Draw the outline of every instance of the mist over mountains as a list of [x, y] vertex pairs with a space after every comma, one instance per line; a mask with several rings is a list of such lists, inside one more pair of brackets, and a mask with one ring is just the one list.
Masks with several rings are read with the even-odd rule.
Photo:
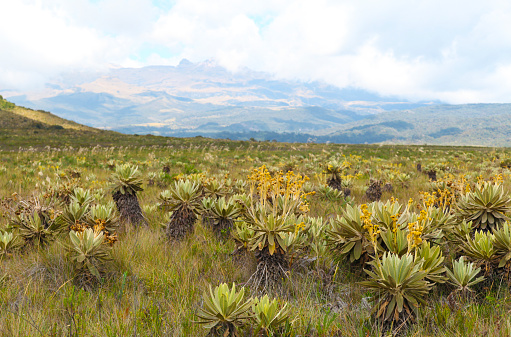
[[408, 103], [394, 98], [385, 98], [363, 90], [351, 89], [342, 89], [316, 82], [285, 81], [273, 79], [271, 75], [246, 69], [232, 73], [210, 61], [195, 64], [183, 59], [178, 66], [153, 66], [141, 68], [125, 68], [113, 69], [103, 74], [69, 74], [47, 85], [44, 90], [27, 93], [3, 92], [4, 96], [17, 104], [33, 108], [48, 110], [60, 116], [94, 127], [136, 132], [142, 128], [147, 132], [166, 134], [173, 131], [202, 132], [228, 131], [232, 132], [255, 131], [296, 132], [316, 134], [325, 134], [335, 130], [339, 125], [362, 119], [368, 115], [388, 110], [404, 109], [424, 105]]
[[276, 79], [270, 74], [243, 69], [233, 73], [211, 61], [196, 64], [183, 59], [178, 66], [152, 66], [140, 68], [113, 68], [103, 73], [70, 73], [47, 84], [45, 89], [31, 92], [0, 91], [2, 95], [18, 105], [50, 111], [61, 117], [93, 127], [129, 133], [175, 136], [202, 136], [237, 139], [254, 138], [260, 140], [337, 142], [346, 143], [398, 143], [476, 145], [511, 145], [511, 140], [507, 136], [511, 130], [511, 104], [443, 105], [438, 102], [410, 102], [394, 97], [384, 97], [361, 89], [351, 88], [342, 89], [323, 83]]

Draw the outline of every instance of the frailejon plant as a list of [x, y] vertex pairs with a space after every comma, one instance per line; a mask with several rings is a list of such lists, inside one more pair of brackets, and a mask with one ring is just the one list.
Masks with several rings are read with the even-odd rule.
[[196, 322], [200, 324], [205, 328], [209, 330], [208, 336], [231, 337], [235, 337], [239, 336], [239, 330], [251, 317], [250, 309], [252, 304], [252, 299], [245, 300], [245, 288], [241, 288], [241, 291], [236, 291], [236, 287], [233, 283], [231, 290], [226, 283], [222, 283], [213, 290], [210, 284], [209, 289], [209, 294], [204, 292], [204, 306], [198, 310], [197, 317], [200, 319]]
[[454, 216], [447, 212], [445, 213], [441, 208], [437, 208], [426, 202], [420, 207], [422, 208], [419, 213], [409, 213], [407, 223], [415, 223], [422, 228], [421, 233], [421, 239], [429, 241], [438, 244], [442, 242], [445, 235], [453, 231], [455, 220]]
[[102, 231], [105, 235], [105, 239], [107, 243], [112, 244], [117, 241], [117, 236], [116, 232], [119, 225], [118, 219], [119, 219], [115, 211], [115, 207], [113, 203], [109, 203], [105, 205], [96, 205], [91, 208], [87, 218], [88, 223], [90, 228], [92, 228], [96, 231]]
[[493, 244], [495, 252], [496, 257], [499, 261], [498, 267], [501, 268], [509, 264], [509, 262], [511, 259], [511, 227], [509, 222], [505, 222], [501, 228], [493, 231]]
[[344, 195], [343, 191], [333, 188], [328, 185], [324, 185], [326, 186], [320, 186], [318, 189], [318, 194], [323, 200], [336, 201], [342, 200]]
[[65, 227], [65, 223], [60, 216], [57, 217], [48, 221], [44, 216], [42, 217], [35, 211], [32, 216], [23, 214], [11, 220], [11, 226], [17, 229], [19, 234], [24, 239], [25, 243], [40, 247], [44, 246], [56, 238], [62, 232]]
[[216, 179], [208, 179], [204, 184], [204, 196], [207, 197], [215, 199], [222, 197], [226, 197], [227, 195], [228, 190], [224, 183], [223, 183]]
[[193, 226], [197, 219], [197, 214], [200, 207], [200, 200], [201, 196], [199, 183], [188, 180], [180, 180], [175, 182], [171, 189], [161, 192], [159, 198], [162, 205], [168, 210], [172, 212], [171, 218], [166, 228], [166, 234], [168, 238], [178, 239], [182, 239], [189, 233], [193, 231]]
[[382, 182], [380, 181], [375, 179], [371, 179], [368, 184], [368, 186], [365, 195], [367, 199], [373, 202], [375, 201], [379, 201], [382, 195]]
[[444, 274], [445, 274], [446, 270], [445, 266], [443, 265], [444, 257], [440, 246], [437, 245], [431, 246], [430, 242], [424, 241], [418, 249], [417, 254], [417, 258], [422, 259], [423, 263], [422, 269], [427, 272], [426, 279], [434, 283], [444, 283], [447, 279]]
[[94, 197], [91, 191], [80, 187], [76, 187], [73, 191], [70, 196], [70, 201], [73, 202], [73, 201], [79, 204], [80, 206], [85, 205], [91, 205], [94, 201]]
[[27, 245], [44, 246], [61, 234], [65, 230], [66, 224], [63, 220], [62, 216], [62, 212], [56, 209], [54, 200], [49, 200], [39, 195], [35, 195], [28, 199], [20, 199], [8, 208], [9, 218], [9, 226], [18, 233]]
[[395, 231], [397, 227], [403, 229], [407, 223], [408, 211], [408, 206], [404, 210], [402, 205], [392, 197], [391, 199], [385, 203], [378, 201], [372, 203], [368, 205], [368, 209], [371, 214], [371, 221], [381, 229], [385, 231], [390, 230]]
[[5, 257], [10, 255], [15, 251], [20, 248], [23, 243], [23, 241], [16, 233], [5, 231], [0, 230], [0, 259], [5, 258]]
[[399, 256], [401, 256], [409, 252], [408, 236], [408, 232], [397, 227], [395, 229], [391, 229], [387, 230], [381, 232], [380, 235], [382, 239], [382, 249], [389, 252], [396, 254]]
[[290, 311], [286, 303], [280, 306], [276, 299], [270, 300], [267, 294], [262, 297], [254, 299], [252, 303], [252, 314], [255, 319], [257, 326], [254, 333], [263, 336], [278, 336], [282, 332], [284, 323], [289, 322], [290, 316]]
[[284, 216], [270, 212], [263, 205], [259, 205], [249, 211], [250, 218], [249, 222], [254, 233], [249, 243], [249, 250], [255, 251], [258, 262], [257, 270], [251, 278], [254, 284], [257, 288], [260, 284], [264, 289], [272, 288], [276, 285], [280, 284], [283, 279], [287, 278], [287, 274], [289, 267], [289, 262], [287, 259], [287, 246], [285, 240], [287, 234], [295, 230], [295, 224], [290, 216]]
[[346, 169], [350, 167], [350, 163], [346, 161], [340, 162], [340, 160], [330, 160], [326, 166], [325, 171], [329, 176], [327, 180], [327, 185], [331, 187], [340, 191], [342, 190], [341, 179], [341, 173]]
[[65, 205], [62, 217], [69, 229], [78, 230], [83, 227], [87, 227], [86, 219], [89, 211], [89, 204], [84, 203], [82, 204], [75, 200], [71, 200], [70, 204], [66, 206]]
[[206, 197], [201, 200], [201, 202], [198, 206], [198, 212], [201, 216], [202, 224], [207, 227], [213, 227], [214, 221], [212, 215], [212, 210], [211, 210], [215, 201], [215, 199], [207, 197]]
[[306, 213], [309, 209], [306, 199], [307, 195], [302, 190], [303, 185], [307, 179], [290, 171], [285, 174], [281, 172], [272, 177], [266, 167], [264, 166], [254, 170], [249, 178], [251, 186], [251, 195], [258, 195], [258, 198], [250, 198], [245, 217], [246, 222], [250, 225], [254, 233], [249, 244], [249, 249], [255, 252], [258, 259], [257, 269], [250, 279], [258, 288], [259, 284], [265, 289], [280, 285], [283, 279], [287, 277], [287, 273], [289, 266], [287, 255], [289, 240], [293, 241], [299, 237], [290, 238], [288, 234], [295, 231], [297, 227], [297, 216]]
[[325, 222], [322, 217], [315, 218], [311, 217], [307, 217], [307, 222], [309, 230], [307, 232], [309, 243], [310, 251], [312, 256], [315, 260], [316, 267], [326, 264], [325, 263], [328, 259], [328, 253], [329, 249], [327, 241], [327, 231], [332, 228], [329, 227], [331, 226], [330, 222]]
[[95, 231], [90, 228], [88, 228], [81, 232], [70, 231], [69, 235], [70, 239], [70, 244], [65, 247], [68, 251], [68, 255], [78, 273], [88, 273], [100, 280], [105, 263], [111, 259], [109, 246], [104, 244], [105, 234], [101, 231]]
[[374, 298], [375, 304], [372, 311], [375, 318], [384, 321], [391, 321], [400, 322], [415, 318], [420, 304], [425, 304], [425, 297], [430, 291], [432, 284], [426, 280], [427, 273], [423, 268], [424, 263], [422, 259], [415, 260], [412, 254], [406, 254], [401, 257], [392, 253], [384, 253], [380, 261], [378, 258], [368, 263], [372, 266], [372, 270], [364, 270], [369, 276], [369, 280], [360, 282], [361, 285], [375, 292]]
[[456, 287], [450, 297], [458, 292], [462, 297], [466, 297], [468, 293], [473, 291], [471, 287], [483, 281], [485, 277], [477, 277], [481, 270], [481, 268], [476, 268], [473, 263], [469, 262], [465, 262], [463, 255], [458, 261], [454, 261], [452, 271], [447, 268], [446, 273], [449, 279], [449, 283]]
[[480, 231], [475, 231], [473, 239], [467, 235], [466, 240], [461, 247], [464, 252], [466, 256], [475, 262], [477, 266], [484, 266], [485, 276], [489, 276], [493, 271], [493, 265], [497, 259], [496, 252], [493, 245], [494, 235], [488, 232]]
[[120, 214], [120, 221], [126, 223], [138, 226], [147, 224], [138, 200], [137, 193], [143, 191], [141, 175], [138, 171], [138, 167], [128, 164], [123, 164], [115, 167], [115, 172], [112, 174], [111, 179], [112, 196], [115, 203]]
[[456, 246], [454, 247], [459, 247], [466, 241], [466, 237], [470, 235], [473, 231], [473, 227], [472, 222], [463, 221], [453, 226], [446, 231], [447, 240], [451, 242]]
[[369, 260], [369, 255], [375, 255], [375, 251], [371, 235], [375, 236], [379, 236], [378, 229], [371, 223], [371, 215], [366, 204], [365, 207], [353, 207], [347, 203], [343, 216], [331, 221], [330, 227], [327, 231], [327, 243], [335, 259], [339, 261], [347, 259], [352, 263], [359, 260], [363, 263]]
[[487, 230], [500, 227], [505, 221], [510, 219], [507, 215], [511, 210], [511, 198], [505, 193], [502, 185], [485, 182], [477, 186], [473, 191], [468, 193], [458, 201], [457, 211], [459, 218], [466, 221], [472, 221], [474, 229], [478, 229]]
[[212, 219], [214, 232], [220, 237], [227, 238], [229, 235], [235, 219], [241, 214], [242, 210], [241, 206], [233, 199], [226, 200], [225, 197], [221, 197], [213, 201], [210, 209], [211, 215], [210, 219]]
[[236, 243], [237, 251], [249, 251], [249, 245], [252, 240], [255, 233], [251, 226], [244, 221], [237, 221], [234, 223], [234, 227], [231, 231], [231, 235], [234, 239]]

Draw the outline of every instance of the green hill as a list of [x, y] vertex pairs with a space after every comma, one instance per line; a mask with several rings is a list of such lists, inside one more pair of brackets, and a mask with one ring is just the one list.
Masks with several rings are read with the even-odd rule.
[[100, 132], [100, 130], [76, 123], [59, 117], [47, 111], [30, 109], [18, 106], [6, 100], [0, 95], [0, 129], [8, 130], [19, 129], [24, 129], [43, 130], [47, 129], [55, 130], [64, 129], [85, 131], [92, 132]]
[[464, 104], [462, 105], [439, 105], [424, 107], [408, 110], [385, 112], [363, 120], [343, 125], [341, 129], [329, 135], [332, 141], [337, 141], [341, 139], [353, 139], [355, 143], [372, 143], [375, 139], [379, 142], [398, 144], [422, 144], [455, 145], [502, 146], [511, 146], [511, 104]]
[[167, 138], [149, 135], [145, 136], [131, 135], [125, 135], [117, 132], [97, 129], [76, 123], [59, 117], [49, 112], [40, 110], [34, 110], [18, 106], [4, 99], [0, 95], [0, 151], [6, 151], [18, 149], [20, 147], [26, 148], [31, 147], [35, 149], [48, 146], [52, 147], [73, 146], [71, 147], [90, 146], [123, 146], [134, 145], [141, 146], [171, 144], [174, 140]]
[[[386, 112], [367, 117], [361, 120], [349, 121], [354, 116], [345, 116], [344, 124], [336, 124], [332, 116], [325, 114], [323, 109], [307, 108], [307, 115], [298, 115], [305, 121], [312, 115], [316, 116], [314, 120], [322, 119], [325, 124], [331, 123], [331, 133], [303, 132], [312, 126], [305, 123], [294, 126], [295, 132], [255, 131], [249, 129], [257, 123], [256, 119], [250, 124], [240, 123], [238, 130], [222, 129], [215, 123], [206, 123], [199, 129], [186, 131], [169, 129], [160, 126], [156, 127], [160, 134], [167, 136], [188, 137], [201, 136], [239, 140], [255, 139], [260, 140], [275, 140], [283, 142], [326, 142], [360, 144], [366, 143], [451, 145], [460, 146], [511, 146], [511, 104], [465, 104], [463, 105], [436, 105], [407, 110]], [[122, 134], [117, 132], [97, 129], [61, 118], [47, 111], [24, 108], [13, 104], [0, 96], [0, 149], [15, 148], [20, 146], [61, 145], [79, 146], [146, 145], [166, 144], [174, 142], [173, 138], [149, 135], [143, 136]], [[144, 125], [138, 127], [120, 128], [120, 132], [146, 134], [153, 133], [155, 129]], [[279, 120], [279, 123], [290, 122]]]
[[[117, 146], [142, 148], [152, 146], [160, 146], [182, 148], [185, 144], [190, 145], [207, 144], [211, 143], [211, 139], [201, 137], [187, 138], [188, 139], [166, 137], [151, 135], [128, 135], [113, 131], [97, 129], [83, 125], [64, 119], [42, 110], [34, 110], [18, 106], [0, 97], [0, 152], [17, 150], [21, 148], [32, 148], [36, 151], [46, 147], [59, 148], [65, 146], [76, 147], [92, 147], [97, 146], [106, 147]], [[229, 140], [214, 140], [216, 146], [233, 146], [238, 144]]]

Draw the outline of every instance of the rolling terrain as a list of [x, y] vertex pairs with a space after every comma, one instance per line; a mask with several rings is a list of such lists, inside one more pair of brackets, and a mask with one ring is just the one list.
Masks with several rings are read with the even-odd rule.
[[[383, 97], [358, 89], [341, 89], [321, 83], [277, 80], [270, 75], [245, 69], [232, 73], [213, 62], [194, 63], [184, 60], [177, 66], [154, 66], [142, 68], [120, 68], [97, 74], [69, 74], [50, 84], [42, 91], [23, 93], [3, 90], [10, 101], [33, 109], [14, 108], [11, 113], [30, 118], [47, 126], [60, 125], [65, 129], [93, 130], [91, 128], [115, 131], [128, 134], [186, 137], [198, 136], [239, 140], [273, 140], [287, 142], [310, 142], [416, 144], [495, 146], [511, 146], [511, 104], [473, 104], [451, 105], [435, 102], [410, 103], [395, 97]], [[56, 120], [57, 116], [65, 118], [66, 122]], [[46, 109], [54, 114], [43, 113]]]
[[422, 144], [455, 145], [500, 146], [511, 146], [511, 104], [467, 104], [463, 105], [439, 105], [408, 110], [382, 113], [358, 122], [346, 124], [338, 131], [329, 136], [333, 139], [347, 137], [357, 138], [357, 136], [379, 138], [381, 142], [397, 144]]
[[360, 120], [377, 113], [391, 110], [412, 108], [429, 104], [407, 102], [395, 97], [382, 97], [376, 94], [354, 88], [341, 89], [323, 83], [276, 79], [270, 74], [243, 69], [233, 73], [211, 61], [195, 63], [184, 60], [177, 66], [155, 66], [140, 68], [126, 68], [110, 69], [107, 73], [89, 74], [69, 74], [47, 85], [46, 89], [32, 92], [1, 91], [3, 95], [16, 104], [36, 109], [45, 109], [63, 117], [89, 126], [131, 133], [148, 133], [160, 135], [172, 135], [177, 133], [212, 134], [223, 132], [268, 132], [325, 135], [340, 129], [342, 125]]

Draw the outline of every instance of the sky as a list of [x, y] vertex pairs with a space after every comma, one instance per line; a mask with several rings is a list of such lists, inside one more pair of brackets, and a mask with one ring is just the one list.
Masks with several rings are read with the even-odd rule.
[[141, 67], [151, 65], [177, 65], [183, 57], [195, 63], [212, 59], [233, 72], [245, 67], [270, 73], [277, 78], [307, 81], [321, 81], [340, 87], [354, 87], [385, 95], [391, 95], [412, 101], [438, 100], [450, 103], [511, 102], [511, 1], [475, 0], [176, 0], [49, 0], [39, 1], [17, 0], [0, 0], [3, 15], [0, 21], [0, 89], [35, 90], [63, 73], [105, 71], [112, 67]]

